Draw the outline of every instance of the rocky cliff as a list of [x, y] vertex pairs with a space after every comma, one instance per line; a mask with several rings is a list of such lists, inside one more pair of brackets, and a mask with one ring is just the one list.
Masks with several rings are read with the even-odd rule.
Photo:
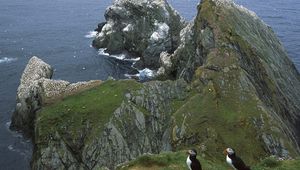
[[100, 81], [95, 81], [72, 83], [61, 80], [51, 80], [53, 70], [50, 65], [49, 65], [40, 59], [34, 55], [29, 61], [22, 75], [19, 86], [17, 92], [17, 102], [15, 111], [12, 116], [12, 120], [10, 128], [23, 131], [26, 136], [31, 137], [34, 127], [35, 114], [42, 106], [53, 102], [66, 96], [74, 94], [85, 90], [93, 87], [100, 84]]
[[[198, 8], [198, 14], [194, 22], [181, 31], [181, 37], [182, 42], [178, 49], [170, 57], [173, 66], [168, 68], [166, 74], [176, 75], [176, 78], [183, 78], [191, 82], [196, 87], [202, 89], [209, 88], [215, 93], [214, 97], [217, 108], [226, 103], [227, 108], [231, 106], [238, 107], [249, 107], [251, 102], [242, 103], [251, 97], [256, 100], [255, 105], [261, 107], [256, 113], [264, 113], [274, 121], [282, 133], [286, 134], [295, 145], [295, 149], [299, 151], [300, 137], [299, 125], [300, 101], [300, 77], [294, 65], [288, 57], [282, 45], [271, 28], [258, 18], [256, 14], [240, 6], [229, 0], [204, 0]], [[260, 138], [266, 143], [271, 143], [269, 135], [263, 134]], [[236, 115], [244, 114], [255, 108], [249, 108]], [[268, 146], [268, 150], [272, 153], [278, 153], [274, 150]], [[240, 103], [236, 106], [234, 101]], [[203, 97], [209, 95], [204, 93]], [[233, 102], [227, 103], [230, 99]]]
[[133, 56], [141, 58], [137, 65], [144, 68], [147, 67], [154, 68], [158, 68], [160, 53], [164, 51], [172, 52], [179, 46], [179, 36], [180, 30], [185, 26], [185, 22], [177, 12], [164, 0], [115, 0], [113, 5], [107, 8], [105, 14], [106, 24], [101, 28], [101, 32], [97, 36], [93, 42], [93, 46], [97, 48], [106, 48], [106, 51], [110, 53], [120, 53], [125, 51], [130, 53]]
[[[169, 50], [169, 38], [161, 39], [159, 44], [165, 47], [151, 54], [149, 65], [155, 64], [158, 69], [160, 81], [153, 81], [142, 83], [131, 80], [109, 80], [94, 88], [66, 97], [43, 108], [35, 114], [34, 139], [35, 146], [32, 164], [32, 169], [114, 169], [119, 164], [136, 158], [145, 153], [157, 153], [195, 147], [203, 158], [209, 162], [223, 162], [223, 157], [221, 153], [225, 147], [233, 147], [246, 162], [253, 164], [265, 157], [271, 155], [286, 159], [299, 155], [299, 139], [300, 135], [298, 130], [300, 98], [300, 77], [273, 31], [252, 12], [236, 4], [230, 0], [203, 0], [198, 7], [198, 14], [194, 21], [186, 25], [180, 32], [175, 31], [177, 36], [175, 45]], [[175, 29], [164, 20], [157, 20], [162, 16], [171, 16], [171, 7], [163, 0], [136, 1], [132, 0], [117, 0], [106, 12], [107, 22], [94, 42], [94, 46], [104, 48], [110, 51], [121, 51], [138, 52], [140, 56], [145, 57], [153, 46], [148, 42], [141, 47], [137, 48], [137, 42], [142, 42], [150, 40], [152, 35], [156, 35], [155, 30], [166, 23], [169, 31]], [[134, 30], [135, 34], [139, 32], [146, 37], [133, 36], [128, 39], [124, 32]], [[133, 29], [138, 27], [142, 23], [150, 29]], [[179, 14], [173, 13], [176, 18], [180, 20]], [[146, 67], [147, 59], [142, 59]]]

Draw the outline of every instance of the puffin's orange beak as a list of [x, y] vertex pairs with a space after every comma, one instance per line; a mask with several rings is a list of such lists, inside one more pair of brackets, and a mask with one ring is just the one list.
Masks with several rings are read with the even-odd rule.
[[228, 154], [226, 148], [223, 152], [225, 156], [226, 155]]

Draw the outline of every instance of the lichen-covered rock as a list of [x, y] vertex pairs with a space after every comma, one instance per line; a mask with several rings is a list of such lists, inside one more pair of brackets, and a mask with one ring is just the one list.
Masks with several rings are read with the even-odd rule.
[[35, 112], [40, 109], [43, 104], [50, 103], [57, 100], [72, 94], [74, 94], [98, 85], [100, 84], [100, 81], [95, 81], [72, 83], [66, 81], [60, 80], [51, 80], [52, 75], [53, 71], [50, 65], [49, 65], [37, 57], [33, 56], [29, 61], [22, 75], [18, 89], [17, 96], [17, 102], [15, 112], [13, 113], [11, 127], [13, 129], [22, 130], [26, 136], [31, 136], [31, 132], [33, 131], [34, 127]]
[[108, 7], [105, 13], [105, 17], [107, 22], [103, 27], [93, 42], [93, 46], [97, 48], [105, 48], [110, 53], [118, 53], [123, 51], [127, 51], [132, 54], [141, 58], [139, 65], [143, 67], [158, 68], [159, 66], [159, 59], [160, 53], [164, 51], [171, 52], [177, 48], [179, 44], [179, 36], [180, 30], [184, 27], [185, 23], [179, 14], [164, 0], [115, 0], [112, 6]]

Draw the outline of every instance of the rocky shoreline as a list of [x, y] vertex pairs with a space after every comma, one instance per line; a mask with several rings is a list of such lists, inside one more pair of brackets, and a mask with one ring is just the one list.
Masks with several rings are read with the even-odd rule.
[[18, 89], [16, 110], [12, 118], [12, 127], [21, 130], [32, 136], [35, 147], [31, 169], [115, 169], [117, 165], [134, 159], [146, 153], [159, 153], [163, 151], [175, 151], [185, 148], [196, 147], [205, 157], [213, 157], [217, 160], [223, 159], [218, 152], [224, 148], [229, 146], [236, 147], [248, 162], [255, 163], [268, 155], [274, 155], [283, 159], [299, 156], [300, 133], [299, 129], [300, 115], [300, 75], [288, 57], [282, 45], [270, 27], [258, 18], [256, 14], [236, 4], [230, 0], [203, 0], [198, 7], [198, 13], [194, 21], [188, 23], [164, 0], [116, 0], [112, 6], [108, 7], [105, 14], [106, 22], [97, 26], [98, 35], [93, 42], [94, 48], [106, 48], [106, 52], [111, 54], [124, 52], [141, 59], [135, 66], [141, 69], [149, 68], [158, 70], [156, 80], [142, 83], [131, 80], [118, 80], [80, 82], [73, 84], [60, 80], [51, 80], [53, 68], [36, 57], [32, 58], [25, 69]]

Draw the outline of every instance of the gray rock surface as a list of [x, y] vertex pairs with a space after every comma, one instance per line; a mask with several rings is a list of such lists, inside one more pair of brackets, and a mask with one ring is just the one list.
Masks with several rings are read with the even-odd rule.
[[[205, 72], [213, 72], [218, 73], [221, 77], [224, 72], [228, 74], [234, 70], [240, 70], [247, 78], [248, 83], [255, 87], [254, 91], [258, 96], [268, 110], [268, 114], [275, 119], [282, 128], [284, 132], [296, 145], [300, 145], [300, 132], [299, 128], [300, 120], [300, 77], [299, 73], [289, 58], [284, 48], [272, 29], [267, 25], [253, 12], [241, 6], [237, 5], [231, 0], [204, 0], [201, 4], [200, 10], [195, 20], [182, 30], [180, 35], [181, 39], [180, 45], [171, 56], [172, 64], [172, 68], [168, 71], [164, 72], [172, 75], [176, 75], [176, 78], [183, 78], [190, 82], [195, 76], [195, 74], [202, 74], [201, 79], [202, 83], [206, 84], [210, 81], [215, 81], [218, 77], [205, 77]], [[196, 71], [200, 67], [204, 69]], [[295, 147], [299, 152], [299, 146]]]
[[60, 80], [51, 80], [53, 70], [50, 65], [49, 65], [34, 55], [29, 61], [22, 75], [18, 89], [17, 94], [17, 101], [16, 108], [12, 116], [11, 128], [14, 129], [23, 131], [26, 136], [31, 136], [34, 126], [35, 112], [40, 109], [42, 105], [52, 102], [67, 96], [99, 85], [102, 81], [93, 80], [86, 82], [71, 83], [66, 81]]
[[142, 67], [159, 68], [159, 59], [160, 53], [164, 51], [171, 52], [177, 48], [179, 44], [179, 36], [180, 30], [184, 27], [185, 23], [179, 14], [164, 0], [115, 0], [112, 6], [111, 6], [106, 9], [105, 16], [107, 22], [102, 29], [93, 42], [93, 46], [97, 48], [106, 48], [108, 53], [119, 53], [123, 51], [127, 51], [137, 57], [142, 57], [138, 64]]
[[44, 62], [40, 59], [34, 56], [29, 61], [21, 77], [20, 84], [17, 91], [17, 100], [16, 109], [12, 117], [11, 127], [15, 129], [20, 129], [27, 133], [31, 130], [28, 129], [33, 129], [34, 112], [40, 108], [42, 100], [40, 94], [42, 91], [40, 87], [39, 80], [43, 78], [47, 78], [48, 79], [52, 77], [53, 71], [50, 65]]

